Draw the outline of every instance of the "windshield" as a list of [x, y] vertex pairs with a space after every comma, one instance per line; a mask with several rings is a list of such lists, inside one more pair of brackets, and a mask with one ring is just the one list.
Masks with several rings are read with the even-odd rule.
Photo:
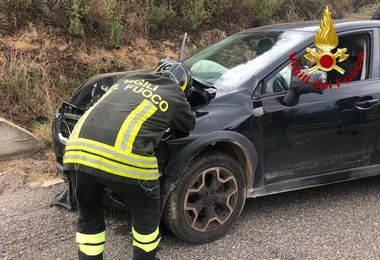
[[308, 34], [304, 32], [290, 31], [269, 31], [265, 32], [250, 32], [233, 35], [199, 52], [185, 60], [184, 62], [192, 72], [194, 77], [213, 84], [219, 90], [229, 91], [235, 88], [248, 79], [264, 66], [275, 60], [281, 55], [288, 52], [290, 53], [294, 47], [303, 41]]

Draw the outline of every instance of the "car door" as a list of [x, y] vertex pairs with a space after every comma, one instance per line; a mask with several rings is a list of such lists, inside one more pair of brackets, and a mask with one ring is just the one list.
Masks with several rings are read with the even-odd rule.
[[[363, 37], [363, 51], [365, 55], [363, 62], [363, 68], [357, 77], [347, 84], [332, 84], [331, 89], [326, 89], [322, 95], [314, 93], [301, 95], [298, 104], [294, 106], [287, 106], [282, 103], [282, 99], [287, 94], [287, 89], [292, 87], [293, 79], [288, 76], [291, 72], [291, 66], [287, 64], [270, 75], [264, 80], [264, 94], [260, 100], [263, 108], [264, 158], [265, 178], [269, 181], [284, 178], [332, 171], [368, 165], [373, 157], [375, 141], [379, 125], [380, 109], [380, 83], [378, 79], [371, 79], [371, 73], [370, 69], [374, 67], [371, 63], [373, 40], [373, 35], [370, 31], [345, 34], [342, 41], [347, 43], [354, 38]], [[334, 79], [334, 83], [338, 76], [333, 73], [328, 73], [327, 80]], [[355, 46], [352, 44], [351, 56], [355, 56]], [[345, 69], [350, 72], [350, 66], [346, 64]]]

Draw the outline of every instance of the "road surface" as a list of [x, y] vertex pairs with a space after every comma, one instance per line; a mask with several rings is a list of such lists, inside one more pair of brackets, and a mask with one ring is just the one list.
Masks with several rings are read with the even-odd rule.
[[[210, 244], [194, 245], [183, 242], [167, 231], [164, 234], [158, 255], [162, 260], [171, 259], [325, 259], [380, 259], [380, 177], [371, 178], [260, 198], [247, 200], [242, 216], [225, 237]], [[63, 187], [62, 183], [42, 188], [48, 184], [28, 183], [25, 173], [19, 173], [12, 171], [0, 171], [0, 259], [76, 259], [76, 246], [74, 241], [76, 213], [48, 205], [54, 197]], [[106, 216], [107, 230], [107, 239], [105, 259], [130, 259], [132, 252], [129, 242], [131, 238], [126, 214], [113, 210], [107, 210]]]

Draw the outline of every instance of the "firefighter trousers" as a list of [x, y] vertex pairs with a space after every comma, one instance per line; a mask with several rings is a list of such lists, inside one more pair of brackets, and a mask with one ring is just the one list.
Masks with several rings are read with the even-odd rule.
[[105, 228], [103, 202], [104, 189], [107, 188], [117, 194], [130, 209], [132, 217], [132, 232], [133, 260], [155, 259], [157, 248], [161, 238], [159, 231], [160, 217], [160, 189], [158, 180], [154, 182], [150, 181], [150, 185], [145, 184], [149, 182], [137, 181], [137, 185], [120, 183], [86, 173], [78, 172], [69, 172], [69, 177], [75, 193], [79, 210], [79, 215], [77, 225], [76, 241], [79, 247], [78, 252], [79, 259], [103, 259], [103, 255], [105, 239]]

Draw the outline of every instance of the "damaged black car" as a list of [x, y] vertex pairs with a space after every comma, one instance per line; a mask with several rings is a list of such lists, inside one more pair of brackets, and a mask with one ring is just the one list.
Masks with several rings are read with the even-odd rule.
[[[336, 21], [335, 27], [339, 40], [339, 48], [347, 48], [348, 59], [338, 65], [347, 73], [356, 70], [349, 83], [341, 86], [337, 84], [343, 76], [334, 70], [320, 74], [315, 80], [312, 76], [311, 81], [333, 82], [326, 89], [310, 87], [294, 75], [294, 67], [289, 56], [298, 60], [300, 69], [310, 66], [304, 56], [308, 48], [314, 48], [314, 37], [320, 22], [308, 22], [260, 27], [235, 34], [204, 49], [184, 60], [184, 64], [191, 70], [194, 80], [188, 99], [197, 118], [195, 129], [187, 136], [169, 131], [164, 135], [156, 152], [161, 172], [161, 183], [163, 220], [169, 229], [181, 239], [194, 243], [204, 243], [212, 241], [223, 235], [237, 220], [243, 209], [246, 198], [250, 198], [376, 175], [380, 174], [380, 102], [380, 47], [380, 21]], [[133, 71], [96, 75], [86, 81], [75, 93], [71, 99], [60, 106], [53, 123], [53, 133], [58, 169], [62, 169], [62, 159], [66, 140], [80, 116], [117, 81]], [[72, 192], [69, 188], [59, 196], [57, 203], [69, 207], [73, 206], [74, 201]], [[120, 208], [127, 208], [114, 193], [107, 192], [104, 204]], [[357, 69], [358, 59], [362, 62], [361, 68]]]

